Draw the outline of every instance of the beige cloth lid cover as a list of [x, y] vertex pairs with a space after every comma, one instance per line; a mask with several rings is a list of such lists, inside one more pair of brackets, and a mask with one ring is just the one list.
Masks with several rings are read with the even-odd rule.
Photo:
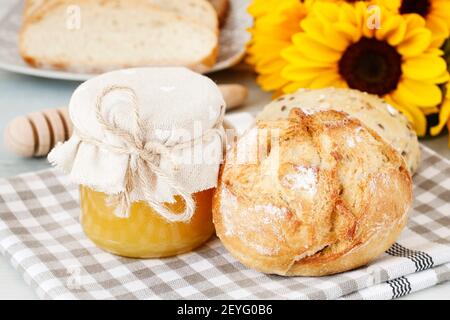
[[[129, 167], [133, 168], [137, 155], [114, 152], [111, 147], [123, 148], [126, 144], [120, 137], [104, 130], [95, 115], [99, 96], [104, 94], [100, 110], [103, 119], [128, 132], [135, 130], [136, 124], [133, 108], [133, 97], [136, 101], [138, 115], [144, 128], [143, 142], [156, 141], [171, 149], [170, 155], [161, 154], [158, 163], [154, 163], [190, 194], [216, 187], [219, 168], [222, 159], [224, 130], [222, 124], [225, 108], [225, 102], [217, 85], [210, 79], [184, 68], [170, 67], [156, 67], [120, 70], [101, 75], [80, 85], [71, 98], [69, 110], [75, 131], [73, 135], [67, 142], [57, 145], [48, 156], [49, 161], [67, 173], [73, 183], [87, 186], [97, 191], [112, 195], [116, 195], [126, 191], [126, 174]], [[165, 180], [157, 177], [153, 180], [151, 193], [162, 203], [175, 201], [174, 196], [178, 194]], [[131, 201], [146, 200], [139, 185], [130, 193]], [[89, 143], [85, 137], [104, 142], [105, 146]], [[178, 150], [176, 146], [187, 142], [188, 146]], [[105, 94], [106, 87], [118, 87]], [[205, 135], [209, 129], [216, 129], [213, 134]]]

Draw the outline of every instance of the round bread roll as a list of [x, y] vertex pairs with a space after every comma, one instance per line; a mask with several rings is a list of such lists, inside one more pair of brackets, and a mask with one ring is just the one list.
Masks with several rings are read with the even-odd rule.
[[275, 121], [258, 121], [257, 125], [242, 136], [227, 154], [213, 201], [213, 216], [218, 237], [234, 257], [250, 268], [266, 273], [290, 276], [322, 276], [346, 271], [366, 264], [376, 258], [393, 244], [406, 224], [408, 211], [412, 202], [412, 181], [404, 160], [391, 146], [359, 121], [343, 113], [331, 110], [307, 115], [298, 109], [293, 109], [289, 118]]
[[383, 100], [377, 96], [350, 89], [325, 88], [316, 90], [301, 90], [293, 94], [280, 97], [265, 107], [258, 117], [259, 120], [273, 120], [286, 118], [292, 108], [300, 108], [307, 114], [330, 109], [345, 112], [361, 121], [368, 127], [377, 133], [394, 147], [405, 159], [412, 174], [416, 172], [419, 166], [421, 156], [419, 144], [417, 136], [407, 118]]

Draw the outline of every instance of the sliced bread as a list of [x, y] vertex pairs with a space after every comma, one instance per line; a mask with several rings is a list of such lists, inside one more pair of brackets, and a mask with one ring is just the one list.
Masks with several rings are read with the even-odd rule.
[[[49, 67], [77, 72], [96, 73], [122, 68], [140, 66], [185, 66], [200, 72], [206, 71], [214, 65], [217, 55], [218, 40], [216, 32], [190, 19], [159, 8], [148, 1], [136, 0], [114, 0], [108, 1], [86, 0], [60, 0], [58, 1], [49, 1], [36, 10], [24, 21], [20, 37], [20, 52], [26, 62], [39, 67]], [[79, 10], [79, 25], [73, 23], [76, 18], [68, 8], [74, 6]]]
[[[213, 1], [211, 2], [207, 0], [139, 0], [143, 3], [147, 3], [156, 7], [161, 10], [171, 12], [189, 19], [193, 21], [218, 31], [219, 23], [219, 18], [223, 16], [228, 5], [226, 5], [228, 0]], [[61, 0], [25, 0], [24, 21], [33, 15], [37, 14], [42, 10], [46, 10], [47, 7]], [[114, 2], [114, 0], [109, 1]]]
[[48, 0], [25, 0], [23, 19], [25, 21], [31, 16], [34, 14], [48, 2]]
[[212, 5], [216, 11], [219, 19], [219, 21], [220, 27], [224, 25], [230, 9], [230, 4], [229, 0], [209, 0], [209, 1]]
[[181, 16], [191, 19], [196, 22], [204, 25], [214, 30], [218, 31], [219, 26], [218, 15], [211, 3], [206, 0], [145, 0], [153, 5], [157, 6], [159, 9], [167, 11], [173, 12]]

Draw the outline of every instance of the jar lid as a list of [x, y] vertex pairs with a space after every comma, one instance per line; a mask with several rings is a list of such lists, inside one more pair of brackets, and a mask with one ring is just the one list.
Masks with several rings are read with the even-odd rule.
[[[103, 74], [80, 85], [74, 93], [70, 102], [69, 111], [74, 127], [74, 133], [67, 142], [57, 145], [48, 156], [49, 161], [67, 173], [73, 182], [113, 196], [117, 208], [116, 215], [125, 217], [132, 202], [143, 200], [153, 207], [163, 216], [172, 221], [188, 221], [193, 214], [192, 197], [193, 193], [216, 187], [219, 167], [223, 156], [224, 130], [222, 125], [225, 109], [225, 102], [217, 85], [208, 78], [184, 68], [174, 67], [152, 67], [121, 70]], [[175, 201], [174, 195], [181, 195], [187, 203], [184, 214], [170, 215], [163, 203]]]

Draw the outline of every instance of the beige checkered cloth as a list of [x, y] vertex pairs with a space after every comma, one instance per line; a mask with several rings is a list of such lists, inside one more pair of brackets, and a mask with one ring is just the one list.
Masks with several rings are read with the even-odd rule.
[[61, 299], [283, 299], [387, 299], [399, 297], [450, 280], [450, 162], [425, 148], [422, 169], [415, 177], [415, 202], [408, 226], [396, 244], [371, 265], [349, 272], [333, 276], [318, 278], [297, 277], [291, 278], [264, 275], [248, 269], [235, 260], [215, 238], [195, 252], [167, 259], [137, 260], [122, 258], [103, 252], [85, 237], [78, 221], [79, 211], [77, 187], [68, 183], [65, 177], [53, 169], [0, 180], [0, 250], [42, 298]]

